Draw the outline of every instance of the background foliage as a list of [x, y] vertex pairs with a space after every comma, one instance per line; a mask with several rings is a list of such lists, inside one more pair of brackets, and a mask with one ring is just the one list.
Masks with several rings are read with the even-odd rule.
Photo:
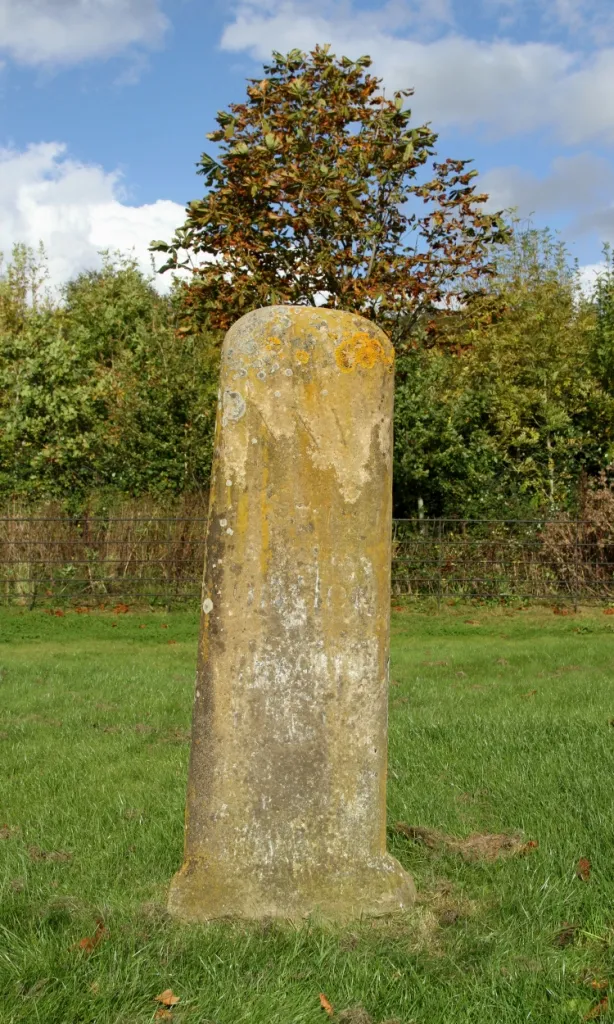
[[[48, 290], [45, 252], [17, 244], [6, 266], [0, 253], [0, 501], [24, 507], [55, 500], [67, 509], [109, 508], [128, 498], [168, 503], [206, 499], [211, 458], [220, 342], [227, 325], [247, 310], [268, 303], [316, 303], [354, 310], [379, 322], [391, 336], [397, 350], [394, 469], [395, 516], [523, 517], [583, 514], [591, 484], [614, 463], [614, 255], [605, 247], [605, 270], [588, 295], [564, 245], [552, 233], [484, 212], [485, 196], [476, 195], [468, 160], [434, 162], [436, 136], [427, 124], [412, 129], [403, 91], [388, 100], [368, 71], [369, 57], [352, 62], [318, 46], [312, 53], [275, 54], [261, 81], [250, 82], [246, 101], [218, 113], [217, 156], [202, 155], [199, 167], [206, 184], [205, 198], [188, 203], [187, 220], [171, 243], [153, 242], [151, 248], [170, 254], [165, 269], [188, 265], [195, 273], [186, 281], [174, 276], [170, 294], [161, 297], [130, 256], [103, 251], [103, 269], [81, 273], [54, 299]], [[214, 257], [196, 267], [181, 252]]]

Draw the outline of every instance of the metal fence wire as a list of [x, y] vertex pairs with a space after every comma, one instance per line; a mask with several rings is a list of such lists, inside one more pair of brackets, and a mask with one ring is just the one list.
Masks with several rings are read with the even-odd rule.
[[[402, 519], [392, 522], [392, 595], [444, 599], [521, 600], [546, 600], [576, 604], [614, 601], [614, 530], [593, 522], [563, 519], [551, 520]], [[111, 602], [166, 604], [199, 600], [204, 554], [205, 517], [114, 517], [0, 518], [0, 590], [4, 603], [33, 607], [37, 604], [107, 604]]]

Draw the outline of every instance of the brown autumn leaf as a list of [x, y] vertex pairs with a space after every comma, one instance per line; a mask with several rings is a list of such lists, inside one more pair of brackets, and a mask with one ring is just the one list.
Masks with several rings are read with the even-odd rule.
[[464, 623], [469, 625], [476, 626], [480, 626], [481, 624], [482, 623], [477, 620], [464, 620]]
[[555, 936], [553, 941], [554, 945], [563, 948], [573, 943], [575, 939], [576, 933], [579, 929], [579, 925], [568, 923], [570, 922], [565, 921], [560, 929]]
[[176, 645], [177, 641], [172, 639], [167, 642], [169, 646], [170, 645]]
[[170, 988], [165, 990], [159, 995], [155, 997], [155, 1001], [162, 1003], [164, 1006], [169, 1007], [176, 1005], [180, 1001], [180, 997], [175, 995]]
[[157, 1009], [154, 1015], [154, 1020], [160, 1020], [164, 1019], [167, 1020], [171, 1020], [173, 1017], [172, 1011], [161, 1007]]
[[76, 614], [86, 614], [90, 613], [91, 609], [87, 606], [77, 606], [74, 610]]
[[146, 628], [146, 624], [141, 623], [140, 625], [139, 623], [139, 628], [142, 629]]
[[113, 612], [116, 614], [127, 614], [129, 611], [129, 606], [122, 603], [120, 603], [113, 608]]
[[78, 941], [72, 948], [79, 949], [86, 954], [89, 955], [108, 934], [107, 930], [104, 925], [103, 919], [99, 917], [96, 920], [96, 929], [93, 936], [84, 938]]
[[597, 991], [601, 991], [609, 987], [609, 981], [606, 979], [593, 979], [586, 983], [589, 984], [592, 989]]
[[320, 993], [319, 996], [321, 1008], [324, 1010], [329, 1017], [333, 1017], [334, 1013], [334, 1009], [324, 993]]
[[166, 629], [168, 628], [168, 624], [165, 623], [161, 623], [159, 628]]
[[608, 1011], [609, 1005], [608, 997], [604, 997], [593, 1007], [584, 1015], [583, 1020], [593, 1020], [600, 1016], [604, 1015]]
[[591, 861], [587, 858], [583, 857], [579, 859], [576, 868], [576, 876], [586, 883], [590, 879], [591, 871]]
[[614, 615], [614, 608], [605, 608], [603, 612], [604, 615]]

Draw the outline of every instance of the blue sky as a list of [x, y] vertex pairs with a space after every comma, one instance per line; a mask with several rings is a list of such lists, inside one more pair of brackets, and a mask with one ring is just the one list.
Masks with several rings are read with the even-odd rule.
[[0, 249], [8, 258], [14, 241], [46, 246], [52, 283], [57, 285], [84, 269], [100, 266], [99, 249], [109, 248], [132, 254], [150, 272], [149, 240], [170, 237], [183, 220], [185, 203], [202, 195], [202, 180], [194, 171], [217, 110], [244, 97], [246, 77], [257, 76], [272, 50], [309, 49], [316, 43], [330, 42], [334, 52], [354, 57], [369, 52], [387, 91], [412, 86], [416, 93], [410, 102], [417, 124], [428, 120], [439, 134], [439, 157], [472, 158], [494, 208], [517, 204], [520, 214], [559, 229], [590, 277], [601, 258], [601, 242], [614, 239], [614, 2], [603, 0], [295, 0], [0, 0]]

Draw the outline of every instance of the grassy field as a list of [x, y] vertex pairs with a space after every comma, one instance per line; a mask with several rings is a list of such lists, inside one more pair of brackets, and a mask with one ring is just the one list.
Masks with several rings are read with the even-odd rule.
[[[614, 979], [614, 620], [597, 611], [562, 617], [545, 611], [487, 611], [459, 607], [432, 614], [417, 611], [393, 613], [388, 804], [391, 850], [415, 876], [420, 903], [405, 917], [339, 929], [285, 925], [183, 927], [165, 917], [165, 894], [170, 877], [180, 864], [198, 618], [186, 612], [54, 615], [16, 610], [0, 611], [0, 1023], [133, 1024], [161, 1019], [192, 1024], [315, 1024], [329, 1019], [319, 1000], [323, 992], [334, 1009], [334, 1021], [463, 1024], [614, 1019], [614, 993], [608, 1009], [608, 979]], [[507, 857], [468, 859], [453, 841], [414, 842], [393, 828], [398, 821], [462, 839], [474, 833], [517, 834], [537, 845]], [[180, 998], [171, 1010], [155, 998], [168, 988]]]

